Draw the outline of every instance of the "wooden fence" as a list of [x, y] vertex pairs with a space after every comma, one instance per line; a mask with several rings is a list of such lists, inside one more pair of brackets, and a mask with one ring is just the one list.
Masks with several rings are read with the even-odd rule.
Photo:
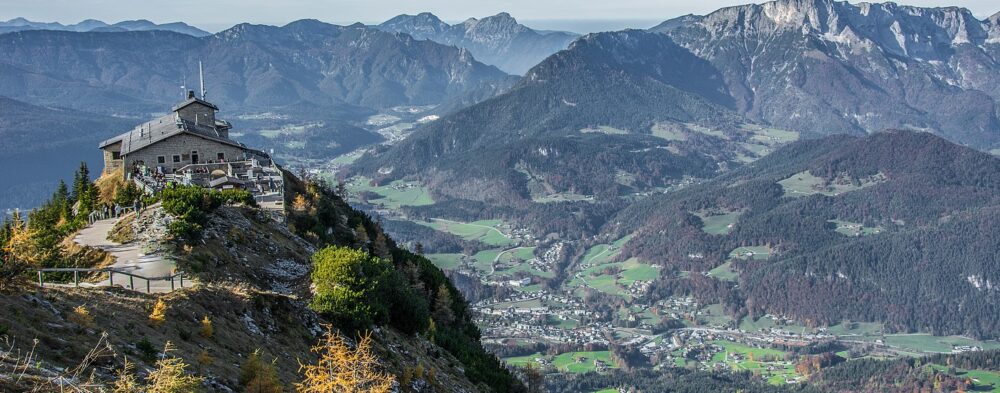
[[157, 277], [147, 277], [126, 272], [121, 270], [109, 268], [94, 269], [90, 268], [48, 268], [37, 270], [38, 284], [41, 288], [45, 288], [44, 273], [53, 273], [57, 272], [66, 273], [73, 272], [73, 286], [80, 287], [80, 273], [108, 273], [108, 286], [115, 287], [115, 275], [124, 276], [128, 278], [128, 286], [126, 287], [123, 282], [122, 286], [134, 291], [138, 291], [135, 286], [135, 280], [137, 279], [145, 281], [145, 293], [151, 293], [151, 281], [170, 281], [170, 292], [177, 289], [178, 283], [180, 288], [184, 288], [185, 284], [183, 272], [178, 272], [172, 275]]

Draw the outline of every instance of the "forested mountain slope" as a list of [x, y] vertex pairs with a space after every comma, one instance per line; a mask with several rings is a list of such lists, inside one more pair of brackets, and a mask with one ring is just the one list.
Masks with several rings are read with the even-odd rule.
[[[927, 133], [892, 131], [861, 138], [838, 136], [795, 143], [759, 161], [707, 183], [672, 194], [652, 197], [628, 207], [609, 221], [606, 231], [636, 234], [624, 248], [624, 254], [664, 264], [674, 269], [706, 272], [728, 261], [739, 274], [738, 287], [699, 277], [689, 280], [669, 277], [656, 284], [652, 297], [678, 290], [711, 284], [710, 297], [726, 302], [730, 313], [755, 317], [767, 313], [790, 316], [814, 325], [836, 324], [844, 320], [881, 321], [894, 331], [931, 331], [937, 334], [966, 334], [978, 337], [996, 337], [1000, 327], [995, 316], [1000, 309], [998, 257], [995, 251], [1000, 235], [994, 228], [1000, 220], [1000, 158], [950, 143]], [[710, 233], [702, 228], [706, 221], [726, 214], [733, 224], [721, 231]], [[758, 255], [733, 255], [754, 249]]]
[[[753, 155], [738, 143], [752, 138], [740, 117], [729, 109], [733, 105], [720, 76], [705, 62], [661, 35], [632, 30], [589, 35], [535, 67], [509, 92], [457, 112], [418, 129], [407, 140], [358, 161], [353, 171], [390, 179], [414, 175], [427, 181], [439, 197], [510, 203], [529, 198], [531, 183], [540, 183], [551, 191], [610, 196], [666, 185], [686, 175], [708, 177], [728, 161], [736, 161], [740, 154]], [[635, 178], [623, 184], [621, 173]]]

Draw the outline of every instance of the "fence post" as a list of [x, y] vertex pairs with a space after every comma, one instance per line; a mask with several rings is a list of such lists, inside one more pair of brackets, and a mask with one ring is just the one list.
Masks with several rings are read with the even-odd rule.
[[44, 287], [44, 284], [41, 270], [38, 270], [38, 279], [39, 285], [40, 287]]
[[170, 279], [171, 292], [175, 290], [174, 277], [175, 276], [171, 276]]
[[134, 275], [133, 277], [131, 274], [129, 276], [130, 288], [128, 289], [135, 290], [134, 285]]
[[109, 283], [112, 288], [114, 286], [113, 277], [114, 271], [112, 270], [108, 270], [109, 274]]
[[179, 275], [180, 283], [180, 287], [183, 288], [184, 288], [184, 281], [183, 272], [180, 272]]
[[146, 278], [147, 283], [146, 287], [147, 285], [147, 294], [150, 293], [150, 279], [148, 278]]
[[74, 275], [74, 283], [75, 287], [79, 287], [79, 273], [78, 269], [73, 271]]

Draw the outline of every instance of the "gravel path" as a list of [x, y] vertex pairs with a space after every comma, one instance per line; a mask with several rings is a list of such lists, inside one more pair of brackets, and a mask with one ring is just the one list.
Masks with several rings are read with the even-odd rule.
[[[74, 239], [77, 244], [103, 250], [115, 257], [115, 262], [110, 268], [120, 271], [140, 276], [154, 278], [165, 277], [174, 273], [175, 267], [174, 261], [167, 259], [156, 253], [147, 255], [143, 249], [143, 242], [137, 241], [127, 244], [121, 244], [107, 239], [109, 233], [119, 219], [111, 219], [98, 221], [80, 231]], [[167, 280], [150, 280], [149, 285], [149, 292], [171, 292], [171, 282]], [[123, 274], [115, 274], [114, 279], [115, 285], [130, 287], [129, 277]], [[131, 282], [135, 287], [130, 289], [146, 291], [147, 285], [146, 279], [134, 278]], [[110, 284], [108, 278], [92, 285], [96, 286], [106, 286]], [[180, 282], [176, 279], [173, 286], [179, 287]], [[186, 287], [188, 282], [184, 281]]]

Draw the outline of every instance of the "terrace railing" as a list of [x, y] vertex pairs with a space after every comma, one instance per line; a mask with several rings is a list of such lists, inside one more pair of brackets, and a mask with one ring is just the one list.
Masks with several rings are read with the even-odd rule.
[[[122, 281], [122, 287], [135, 291], [142, 291], [136, 288], [136, 279], [142, 280], [139, 283], [145, 282], [145, 293], [152, 293], [152, 287], [151, 282], [156, 281], [170, 281], [170, 291], [185, 287], [184, 272], [177, 272], [173, 274], [159, 277], [148, 277], [127, 272], [119, 269], [107, 268], [46, 268], [37, 270], [38, 283], [39, 287], [44, 288], [46, 284], [45, 279], [45, 273], [73, 273], [73, 286], [80, 287], [80, 273], [88, 274], [97, 273], [108, 273], [108, 286], [115, 287], [115, 275], [119, 276]], [[127, 276], [128, 286], [123, 285]], [[59, 285], [69, 285], [60, 283]]]

